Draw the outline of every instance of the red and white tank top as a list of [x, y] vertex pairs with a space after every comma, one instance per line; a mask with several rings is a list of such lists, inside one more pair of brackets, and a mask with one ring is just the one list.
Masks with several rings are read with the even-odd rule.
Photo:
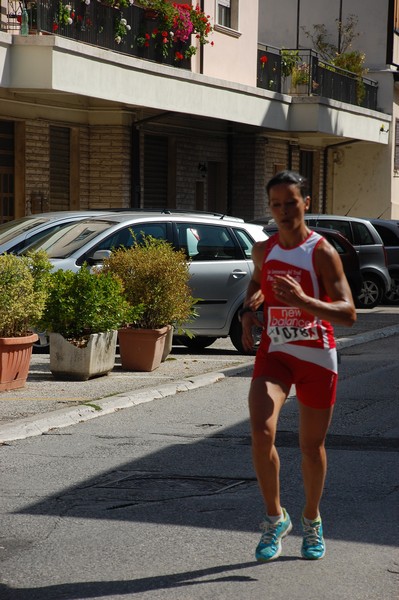
[[299, 245], [293, 248], [286, 249], [280, 245], [278, 233], [274, 235], [267, 241], [262, 271], [261, 288], [264, 295], [264, 330], [263, 343], [268, 344], [267, 352], [280, 351], [324, 366], [324, 360], [316, 350], [331, 350], [336, 348], [333, 328], [331, 324], [303, 310], [285, 305], [273, 294], [272, 283], [275, 276], [288, 274], [297, 280], [307, 295], [328, 302], [330, 300], [325, 291], [322, 283], [316, 275], [314, 263], [314, 251], [323, 238], [315, 232], [311, 232], [307, 238]]

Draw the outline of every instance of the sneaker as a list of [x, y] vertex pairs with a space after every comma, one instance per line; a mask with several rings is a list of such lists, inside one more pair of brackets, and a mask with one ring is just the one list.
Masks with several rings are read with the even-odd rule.
[[264, 530], [255, 552], [256, 560], [262, 562], [272, 561], [280, 556], [282, 548], [281, 539], [291, 532], [292, 526], [291, 520], [285, 509], [283, 509], [283, 519], [274, 524], [266, 517], [260, 526]]
[[322, 522], [320, 517], [308, 525], [304, 521], [302, 516], [303, 540], [301, 551], [302, 557], [309, 560], [318, 560], [323, 558], [325, 554], [325, 545], [323, 535], [323, 531]]

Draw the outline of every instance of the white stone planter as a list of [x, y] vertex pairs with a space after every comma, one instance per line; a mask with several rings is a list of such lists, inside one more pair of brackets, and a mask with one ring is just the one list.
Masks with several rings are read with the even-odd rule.
[[113, 369], [115, 362], [117, 335], [117, 330], [108, 332], [93, 334], [90, 336], [88, 344], [85, 348], [79, 348], [69, 342], [61, 335], [57, 333], [50, 333], [50, 370], [56, 379], [65, 380], [85, 381], [93, 377], [105, 375]]

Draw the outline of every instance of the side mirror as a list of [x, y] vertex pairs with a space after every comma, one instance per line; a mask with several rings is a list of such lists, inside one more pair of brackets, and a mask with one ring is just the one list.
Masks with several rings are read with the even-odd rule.
[[89, 262], [93, 264], [101, 263], [105, 260], [103, 259], [109, 258], [111, 254], [111, 250], [97, 250], [92, 255], [88, 257]]

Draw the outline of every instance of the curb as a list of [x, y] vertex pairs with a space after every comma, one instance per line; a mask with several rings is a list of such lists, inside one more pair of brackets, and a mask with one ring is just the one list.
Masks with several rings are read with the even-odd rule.
[[[113, 413], [119, 410], [136, 406], [140, 404], [174, 395], [180, 392], [184, 392], [210, 385], [228, 377], [250, 370], [253, 366], [253, 360], [238, 367], [231, 367], [218, 372], [212, 372], [166, 384], [158, 388], [147, 388], [129, 393], [114, 396], [74, 407], [62, 409], [32, 417], [20, 419], [0, 427], [0, 444], [39, 435], [43, 435], [53, 429], [66, 427], [87, 421], [91, 419]], [[392, 336], [399, 333], [399, 324], [346, 338], [337, 339], [337, 347], [338, 351], [349, 347]]]

